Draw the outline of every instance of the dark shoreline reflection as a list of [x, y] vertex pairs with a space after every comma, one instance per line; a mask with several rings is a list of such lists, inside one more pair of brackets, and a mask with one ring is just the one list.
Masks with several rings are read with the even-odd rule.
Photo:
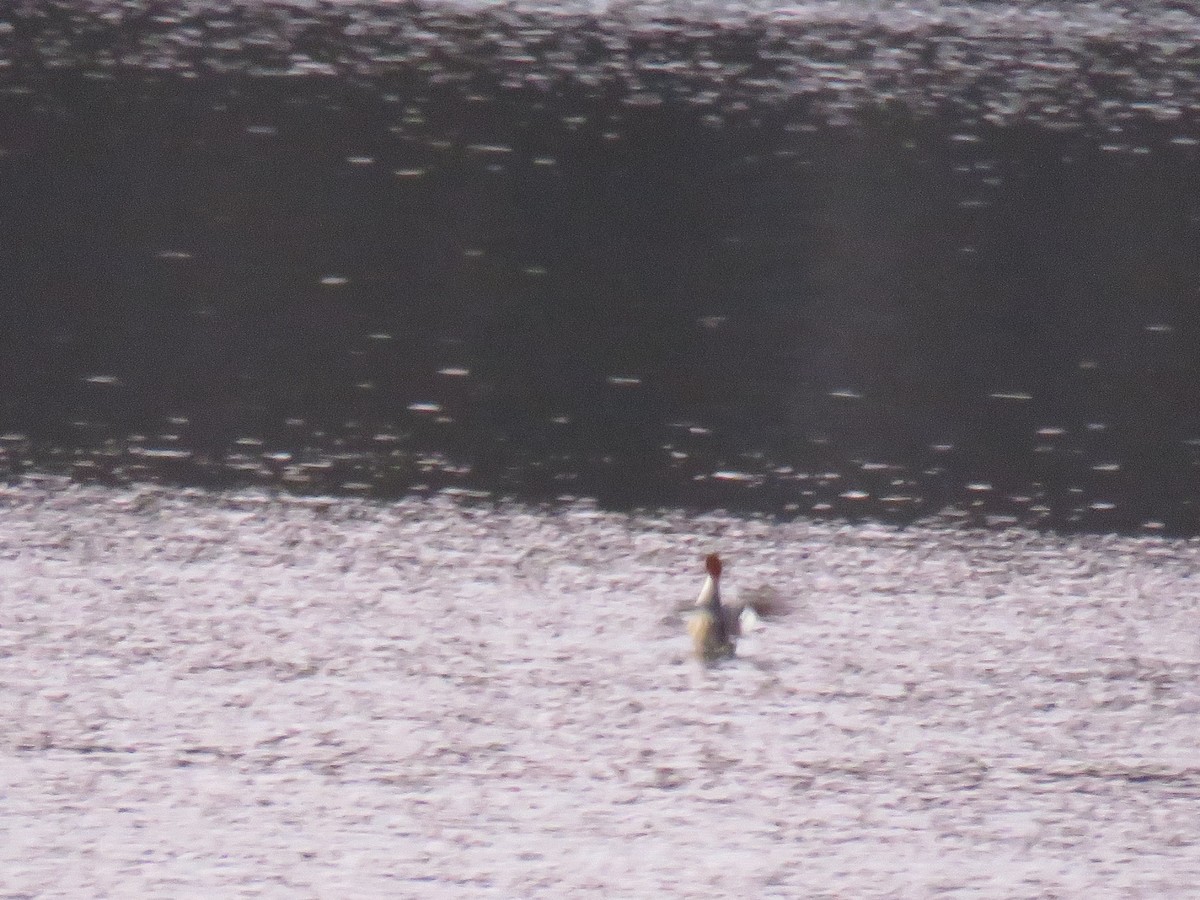
[[[748, 92], [745, 80], [821, 61], [787, 57], [786, 28], [717, 29], [670, 22], [647, 38], [595, 22], [572, 37], [517, 22], [532, 61], [485, 36], [504, 16], [447, 18], [418, 5], [393, 10], [445, 40], [354, 72], [346, 59], [386, 55], [387, 40], [348, 36], [346, 25], [370, 5], [290, 13], [308, 39], [312, 71], [279, 77], [296, 55], [273, 56], [245, 35], [220, 52], [210, 40], [186, 66], [99, 65], [113, 34], [98, 18], [51, 47], [49, 25], [6, 33], [19, 64], [0, 72], [0, 179], [3, 189], [0, 463], [8, 472], [65, 468], [84, 478], [158, 478], [200, 484], [255, 483], [390, 496], [421, 486], [549, 498], [580, 494], [617, 507], [660, 505], [907, 520], [953, 505], [980, 521], [1195, 533], [1200, 426], [1197, 290], [1200, 189], [1192, 113], [1126, 119], [1060, 130], [1042, 114], [994, 122], [967, 101], [929, 109], [826, 89]], [[626, 42], [626, 69], [595, 81], [580, 60], [604, 71], [605, 41]], [[697, 93], [703, 60], [730, 72], [729, 95]]]

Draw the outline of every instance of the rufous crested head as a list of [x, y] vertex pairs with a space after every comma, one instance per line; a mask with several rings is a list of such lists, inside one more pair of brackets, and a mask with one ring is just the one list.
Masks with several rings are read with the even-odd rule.
[[707, 573], [715, 579], [720, 577], [722, 570], [722, 564], [719, 555], [715, 553], [709, 553], [705, 559], [705, 566]]

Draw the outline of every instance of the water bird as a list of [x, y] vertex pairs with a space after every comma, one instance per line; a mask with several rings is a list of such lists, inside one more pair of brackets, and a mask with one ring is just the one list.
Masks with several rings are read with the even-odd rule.
[[737, 641], [745, 628], [747, 617], [751, 620], [780, 614], [785, 611], [776, 593], [768, 588], [760, 588], [751, 596], [736, 602], [722, 602], [719, 584], [723, 567], [719, 554], [711, 553], [705, 557], [706, 578], [695, 603], [688, 627], [696, 655], [702, 662], [711, 663], [734, 655]]

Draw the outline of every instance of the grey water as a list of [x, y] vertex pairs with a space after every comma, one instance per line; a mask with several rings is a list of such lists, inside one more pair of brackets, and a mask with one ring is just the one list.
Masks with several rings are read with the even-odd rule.
[[905, 522], [945, 509], [979, 523], [1195, 533], [1200, 440], [1197, 335], [1200, 109], [1194, 4], [575, 4], [283, 3], [23, 4], [0, 24], [0, 317], [0, 466], [8, 473], [63, 471], [83, 480], [272, 485], [289, 490], [392, 496], [437, 490], [541, 499], [588, 496], [616, 508], [667, 506]]
[[[454, 4], [447, 2], [28, 2], [0, 10], [0, 472], [0, 684], [0, 893], [15, 896], [919, 896], [1190, 896], [1199, 877], [1196, 594], [1196, 532], [1198, 17], [1195, 3]], [[692, 661], [678, 609], [694, 598], [703, 554], [723, 553], [728, 594], [769, 589], [789, 612], [741, 640], [736, 658], [712, 670]]]

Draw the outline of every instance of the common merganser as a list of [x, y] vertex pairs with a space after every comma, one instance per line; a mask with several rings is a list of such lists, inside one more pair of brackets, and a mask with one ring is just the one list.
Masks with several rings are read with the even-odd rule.
[[695, 608], [688, 622], [688, 627], [697, 657], [704, 662], [714, 662], [734, 655], [737, 641], [743, 630], [743, 616], [749, 612], [755, 617], [765, 617], [784, 613], [785, 608], [775, 591], [768, 587], [759, 588], [747, 599], [737, 603], [723, 603], [720, 596], [721, 560], [718, 554], [712, 553], [705, 557], [706, 578], [695, 604]]
[[688, 626], [697, 657], [706, 662], [711, 662], [734, 655], [736, 639], [740, 634], [740, 609], [735, 610], [722, 604], [720, 597], [720, 579], [723, 565], [718, 554], [712, 553], [705, 558], [706, 578], [695, 604], [697, 609], [689, 621]]

